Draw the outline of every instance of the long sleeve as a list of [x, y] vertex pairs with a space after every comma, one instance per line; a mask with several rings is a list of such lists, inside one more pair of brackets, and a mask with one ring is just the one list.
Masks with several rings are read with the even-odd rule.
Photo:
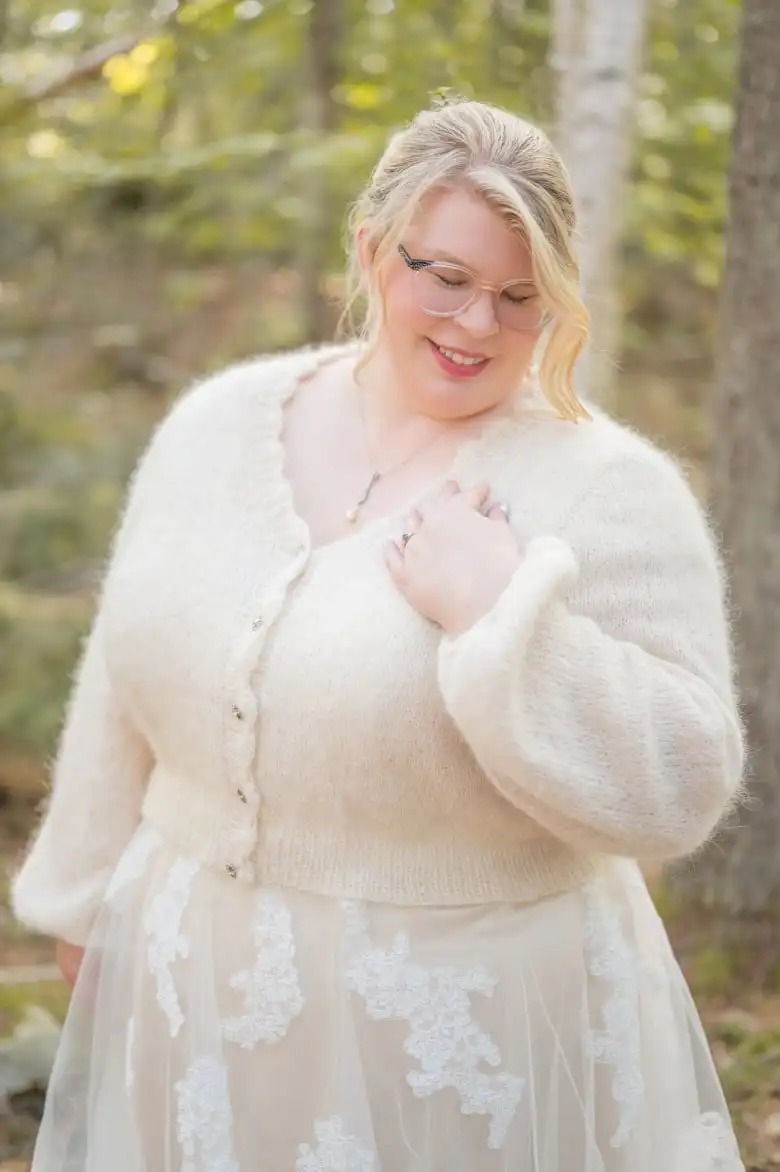
[[[111, 682], [105, 658], [103, 605], [101, 601], [77, 669], [52, 774], [49, 798], [44, 814], [21, 868], [12, 881], [11, 900], [14, 915], [24, 924], [37, 931], [83, 945], [87, 939], [110, 875], [139, 823], [142, 798], [152, 764], [152, 752], [120, 703]], [[114, 546], [113, 566], [123, 534], [127, 532], [131, 510], [128, 506]], [[109, 567], [103, 594], [110, 588], [111, 571]]]
[[686, 855], [704, 843], [741, 787], [744, 749], [732, 682], [731, 653], [719, 559], [701, 511], [678, 469], [660, 453], [622, 457], [606, 469], [557, 535], [532, 539], [510, 584], [490, 612], [460, 636], [441, 640], [438, 681], [449, 713], [486, 774], [505, 797], [554, 836], [584, 850], [660, 860]]

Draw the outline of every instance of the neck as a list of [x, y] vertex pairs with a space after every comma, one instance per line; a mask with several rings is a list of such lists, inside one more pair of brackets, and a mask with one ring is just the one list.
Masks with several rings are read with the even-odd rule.
[[401, 434], [410, 431], [440, 430], [444, 421], [435, 420], [423, 413], [415, 405], [413, 395], [409, 393], [396, 370], [392, 354], [381, 343], [361, 372], [359, 382], [365, 408], [365, 416], [370, 428], [380, 434]]

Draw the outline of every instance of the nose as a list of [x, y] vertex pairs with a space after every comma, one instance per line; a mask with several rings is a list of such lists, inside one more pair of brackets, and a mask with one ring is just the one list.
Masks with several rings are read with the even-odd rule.
[[500, 328], [496, 313], [495, 296], [490, 290], [480, 289], [473, 301], [458, 317], [459, 324], [471, 334], [476, 337], [486, 337], [495, 334]]

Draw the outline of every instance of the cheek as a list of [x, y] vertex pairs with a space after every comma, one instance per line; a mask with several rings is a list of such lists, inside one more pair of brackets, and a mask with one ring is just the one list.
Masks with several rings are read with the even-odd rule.
[[507, 335], [505, 343], [505, 351], [514, 365], [526, 367], [531, 363], [538, 340], [538, 335], [507, 331]]
[[419, 308], [419, 304], [408, 280], [388, 281], [384, 293], [385, 315], [388, 332], [396, 337], [402, 333], [419, 335], [429, 333], [432, 319]]

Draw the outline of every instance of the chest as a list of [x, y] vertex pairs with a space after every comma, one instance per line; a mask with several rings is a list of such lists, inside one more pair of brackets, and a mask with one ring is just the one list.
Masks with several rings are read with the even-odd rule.
[[[299, 511], [307, 500], [313, 509], [351, 499], [351, 486], [363, 480], [342, 468], [336, 452], [331, 454], [328, 474], [301, 465], [294, 487], [285, 476], [275, 448], [268, 464], [257, 461], [257, 448], [238, 435], [230, 459], [221, 446], [219, 460], [182, 463], [165, 494], [139, 520], [111, 575], [106, 598], [107, 642], [112, 678], [131, 710], [144, 717], [142, 724], [161, 723], [167, 709], [213, 712], [222, 691], [253, 676], [262, 689], [268, 683], [264, 665], [272, 663], [283, 694], [295, 687], [328, 696], [335, 673], [344, 671], [360, 684], [353, 693], [358, 706], [361, 688], [374, 685], [355, 670], [405, 679], [415, 663], [430, 682], [437, 633], [412, 611], [390, 581], [382, 556], [382, 543], [395, 533], [398, 520], [384, 514], [391, 504], [380, 496], [358, 530], [330, 526], [333, 514], [323, 507], [320, 529], [314, 511], [304, 519]], [[511, 526], [520, 546], [539, 534], [556, 532], [582, 487], [570, 466], [565, 485], [556, 452], [535, 443], [522, 446], [515, 431], [495, 435], [487, 456], [477, 445], [466, 448], [452, 471], [472, 483], [488, 479], [497, 497], [511, 506]], [[420, 482], [404, 480], [404, 491], [413, 494]]]
[[283, 472], [295, 512], [308, 529], [313, 550], [341, 541], [386, 518], [401, 516], [436, 490], [456, 463], [459, 450], [476, 435], [476, 428], [465, 427], [406, 436], [383, 453], [373, 452], [360, 417], [347, 411], [317, 387], [304, 388], [284, 413], [281, 453]]

